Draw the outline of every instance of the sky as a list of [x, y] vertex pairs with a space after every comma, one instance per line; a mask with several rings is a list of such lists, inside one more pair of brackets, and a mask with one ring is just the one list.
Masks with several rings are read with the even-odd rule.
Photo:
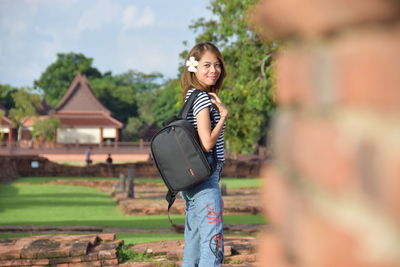
[[[87, 57], [94, 58], [93, 65], [103, 73], [107, 71], [117, 74], [132, 70], [148, 73], [155, 71], [162, 73], [166, 78], [176, 78], [179, 60], [179, 53], [193, 46], [196, 33], [189, 29], [189, 25], [199, 17], [211, 18], [211, 12], [206, 8], [209, 4], [209, 0], [0, 0], [0, 84], [9, 84], [16, 87], [33, 86], [33, 81], [38, 79], [48, 66], [56, 61], [57, 53], [66, 53], [71, 52], [82, 53]], [[188, 47], [183, 45], [183, 41], [188, 41]]]

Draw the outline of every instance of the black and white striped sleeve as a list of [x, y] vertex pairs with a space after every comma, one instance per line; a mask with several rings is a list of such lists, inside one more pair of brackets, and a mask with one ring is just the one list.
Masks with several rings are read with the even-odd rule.
[[193, 115], [196, 116], [197, 116], [198, 113], [205, 108], [207, 108], [211, 106], [212, 104], [210, 98], [206, 92], [202, 92], [198, 94], [194, 102], [193, 107]]

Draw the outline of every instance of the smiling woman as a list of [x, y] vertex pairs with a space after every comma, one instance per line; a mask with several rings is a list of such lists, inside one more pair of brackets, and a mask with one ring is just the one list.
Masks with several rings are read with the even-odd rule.
[[195, 90], [200, 90], [188, 112], [187, 120], [192, 124], [197, 131], [201, 147], [207, 155], [207, 159], [211, 166], [215, 166], [215, 170], [208, 179], [180, 193], [186, 202], [185, 231], [185, 245], [183, 263], [183, 267], [192, 266], [220, 266], [224, 257], [223, 224], [222, 216], [223, 210], [223, 203], [219, 187], [219, 183], [224, 162], [224, 131], [228, 114], [228, 110], [217, 95], [227, 74], [222, 56], [218, 48], [213, 43], [197, 43], [189, 52], [187, 62], [181, 78], [181, 85], [187, 101]]

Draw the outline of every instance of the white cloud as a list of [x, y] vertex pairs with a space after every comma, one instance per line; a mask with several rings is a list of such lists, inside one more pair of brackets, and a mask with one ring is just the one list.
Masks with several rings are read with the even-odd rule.
[[139, 11], [139, 10], [136, 6], [130, 5], [124, 10], [121, 18], [122, 28], [124, 30], [135, 29], [140, 28], [154, 24], [155, 20], [155, 16], [153, 11], [149, 8], [147, 7], [143, 8], [143, 10]]
[[121, 11], [121, 8], [117, 2], [109, 0], [98, 0], [93, 3], [90, 7], [85, 9], [81, 14], [78, 22], [77, 29], [78, 32], [82, 32], [86, 30], [94, 30], [101, 29], [105, 25], [113, 22], [118, 16]]

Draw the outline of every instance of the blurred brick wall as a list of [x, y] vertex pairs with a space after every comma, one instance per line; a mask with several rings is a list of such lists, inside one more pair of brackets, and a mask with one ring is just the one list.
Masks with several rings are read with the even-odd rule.
[[[160, 176], [153, 161], [140, 161], [133, 163], [125, 163], [109, 165], [105, 163], [100, 163], [87, 166], [72, 166], [61, 164], [51, 161], [46, 158], [32, 155], [18, 155], [6, 156], [0, 155], [0, 183], [10, 182], [22, 176], [64, 177], [119, 177], [120, 174], [128, 175], [128, 168], [132, 167], [136, 177], [142, 177], [159, 178]], [[222, 177], [252, 178], [260, 176], [260, 170], [262, 165], [262, 161], [245, 161], [227, 160], [222, 173]], [[32, 161], [38, 162], [38, 168], [31, 168]]]
[[283, 41], [284, 47], [276, 56], [277, 64], [277, 96], [279, 107], [273, 127], [274, 136], [272, 144], [275, 157], [274, 163], [264, 170], [265, 183], [263, 201], [266, 208], [265, 213], [270, 223], [262, 240], [259, 253], [260, 267], [271, 267], [301, 266], [310, 267], [396, 267], [400, 266], [400, 11], [400, 0], [263, 0], [253, 13], [253, 25], [266, 37]]

